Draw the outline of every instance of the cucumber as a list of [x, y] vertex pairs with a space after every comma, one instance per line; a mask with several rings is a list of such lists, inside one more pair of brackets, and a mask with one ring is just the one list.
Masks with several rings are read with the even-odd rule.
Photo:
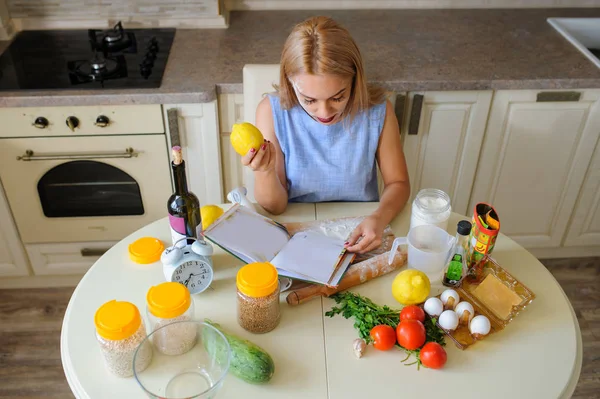
[[[272, 377], [274, 373], [274, 363], [270, 355], [263, 349], [251, 342], [238, 337], [225, 331], [220, 325], [205, 318], [205, 322], [219, 330], [226, 338], [229, 343], [231, 350], [230, 373], [246, 382], [256, 384], [260, 384], [268, 382]], [[211, 339], [203, 339], [204, 346], [210, 355], [219, 357], [219, 353], [225, 350], [224, 345], [220, 345], [217, 340]]]

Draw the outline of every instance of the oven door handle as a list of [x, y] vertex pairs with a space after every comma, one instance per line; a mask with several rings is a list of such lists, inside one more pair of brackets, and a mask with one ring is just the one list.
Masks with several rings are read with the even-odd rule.
[[17, 160], [24, 161], [36, 161], [59, 160], [76, 160], [116, 158], [130, 158], [137, 157], [139, 153], [130, 147], [125, 150], [125, 152], [113, 152], [91, 153], [70, 154], [68, 153], [56, 153], [54, 154], [50, 153], [42, 155], [36, 155], [33, 150], [27, 149], [24, 155], [17, 156]]

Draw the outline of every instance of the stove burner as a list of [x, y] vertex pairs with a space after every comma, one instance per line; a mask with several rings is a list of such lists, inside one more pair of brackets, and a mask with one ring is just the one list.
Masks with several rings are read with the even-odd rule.
[[125, 31], [121, 22], [118, 22], [112, 29], [107, 31], [89, 30], [88, 32], [93, 50], [100, 51], [100, 50], [106, 53], [116, 52], [137, 53], [137, 47], [134, 33]]
[[114, 58], [105, 58], [101, 53], [96, 53], [92, 60], [78, 61], [73, 61], [68, 63], [70, 79], [73, 84], [80, 84], [95, 81], [102, 82], [108, 80], [127, 77], [127, 65], [124, 56], [120, 55]]

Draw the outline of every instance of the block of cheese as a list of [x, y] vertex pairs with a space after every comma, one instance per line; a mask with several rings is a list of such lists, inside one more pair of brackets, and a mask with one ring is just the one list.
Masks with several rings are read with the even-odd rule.
[[505, 321], [511, 313], [514, 306], [518, 305], [522, 302], [522, 298], [516, 293], [500, 281], [497, 277], [492, 274], [488, 274], [484, 280], [473, 290], [473, 294], [491, 311], [498, 317]]

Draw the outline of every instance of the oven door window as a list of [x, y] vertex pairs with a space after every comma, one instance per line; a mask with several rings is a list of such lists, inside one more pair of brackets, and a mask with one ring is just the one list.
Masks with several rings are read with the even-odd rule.
[[56, 166], [43, 175], [37, 186], [40, 200], [45, 216], [50, 218], [67, 217], [120, 216], [127, 215], [144, 215], [144, 210], [139, 185], [131, 176], [118, 168], [101, 162], [84, 160], [68, 162]]

